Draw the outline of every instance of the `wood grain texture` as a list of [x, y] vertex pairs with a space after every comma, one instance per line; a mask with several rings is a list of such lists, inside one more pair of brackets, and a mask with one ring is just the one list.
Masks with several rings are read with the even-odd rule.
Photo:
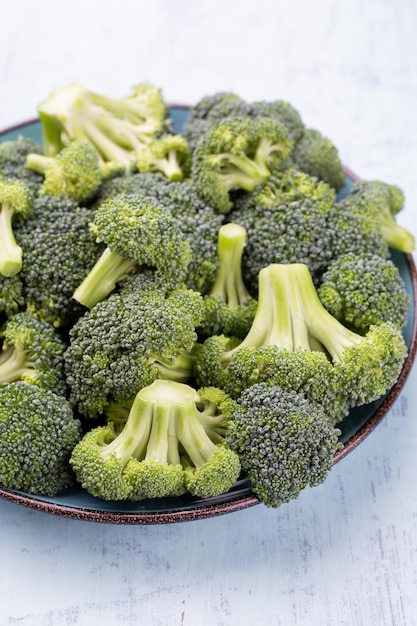
[[[95, 524], [59, 518], [0, 500], [0, 625], [5, 626], [113, 626], [117, 624], [152, 626], [254, 626], [414, 626], [417, 622], [417, 371], [414, 367], [405, 389], [383, 422], [355, 451], [336, 465], [323, 486], [303, 492], [298, 500], [273, 511], [261, 506], [208, 520], [164, 526], [134, 527]], [[361, 176], [400, 184], [408, 201], [399, 221], [416, 233], [417, 177], [417, 133], [415, 109], [417, 98], [417, 6], [415, 0], [353, 0], [347, 4], [332, 0], [292, 3], [274, 0], [232, 2], [169, 0], [102, 2], [63, 0], [58, 7], [50, 0], [8, 2], [0, 40], [0, 128], [34, 117], [36, 105], [53, 89], [75, 79], [109, 95], [123, 95], [134, 83], [148, 80], [161, 86], [168, 101], [192, 103], [206, 93], [229, 89], [248, 99], [281, 98], [294, 103], [309, 126], [318, 128], [335, 141], [344, 162]]]

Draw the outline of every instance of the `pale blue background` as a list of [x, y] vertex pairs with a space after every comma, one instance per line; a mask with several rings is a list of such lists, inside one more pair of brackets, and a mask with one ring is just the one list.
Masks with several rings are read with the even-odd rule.
[[[112, 626], [119, 624], [153, 626], [328, 626], [412, 626], [417, 623], [417, 396], [415, 367], [401, 396], [377, 430], [355, 451], [334, 467], [325, 485], [304, 492], [297, 501], [272, 511], [261, 506], [205, 521], [163, 526], [111, 526], [58, 518], [0, 500], [0, 624], [26, 626]], [[37, 104], [52, 90], [74, 80], [111, 96], [125, 95], [133, 84], [147, 80], [162, 87], [166, 100], [191, 104], [205, 94], [229, 89], [248, 99], [287, 99], [297, 107], [306, 122], [334, 139], [344, 162], [363, 178], [376, 178], [401, 185], [408, 200], [399, 220], [416, 234], [417, 162], [417, 6], [415, 0], [319, 0], [311, 2], [199, 0], [91, 1], [16, 0], [3, 4], [0, 43], [0, 129], [35, 116]]]

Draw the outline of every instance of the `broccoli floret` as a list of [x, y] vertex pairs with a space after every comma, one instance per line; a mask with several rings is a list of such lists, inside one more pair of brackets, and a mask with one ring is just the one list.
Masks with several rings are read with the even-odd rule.
[[[209, 497], [224, 493], [233, 486], [240, 474], [239, 456], [229, 448], [222, 437], [220, 442], [213, 441], [204, 425], [209, 419], [207, 412], [201, 420], [200, 399], [199, 392], [185, 384], [164, 380], [158, 380], [140, 390], [134, 400], [125, 425], [119, 433], [106, 426], [93, 429], [76, 445], [72, 453], [71, 462], [78, 481], [92, 494], [107, 500], [138, 500], [181, 495], [187, 491], [198, 497]], [[213, 420], [218, 420], [217, 412], [221, 412], [221, 404], [214, 413]]]
[[196, 328], [201, 322], [203, 314], [203, 301], [200, 293], [182, 287], [165, 294], [152, 277], [148, 277], [148, 286], [143, 278], [139, 287], [134, 276], [126, 286], [95, 306], [77, 321], [70, 331], [70, 345], [65, 354], [66, 377], [70, 392], [70, 400], [82, 415], [93, 418], [99, 416], [111, 402], [128, 405], [142, 387], [150, 384], [158, 377], [184, 382], [190, 380], [195, 360]]
[[244, 391], [238, 401], [236, 410], [232, 415], [227, 438], [228, 445], [238, 453], [243, 469], [246, 473], [254, 492], [267, 507], [277, 507], [297, 497], [304, 488], [317, 486], [324, 482], [332, 466], [334, 454], [340, 447], [338, 440], [341, 431], [329, 425], [320, 406], [292, 390], [287, 390], [264, 383], [258, 383]]
[[402, 329], [407, 322], [410, 297], [397, 267], [391, 259], [386, 259], [372, 253], [361, 256], [353, 254], [344, 255], [336, 259], [328, 268], [322, 277], [322, 281], [318, 289], [318, 294], [322, 303], [329, 312], [337, 319], [361, 334], [365, 334], [369, 329], [371, 325], [376, 325], [386, 322], [390, 322]]
[[16, 241], [13, 225], [15, 219], [27, 217], [33, 209], [32, 196], [29, 190], [22, 182], [15, 180], [6, 181], [0, 180], [0, 274], [7, 277], [13, 276], [22, 270], [22, 249]]
[[187, 141], [181, 134], [167, 134], [152, 141], [141, 150], [138, 156], [137, 163], [137, 167], [140, 172], [145, 173], [161, 172], [166, 177], [172, 181], [179, 181], [189, 176], [191, 167], [191, 160], [190, 149]]
[[63, 374], [63, 356], [66, 345], [63, 340], [57, 333], [53, 326], [45, 322], [39, 320], [29, 312], [24, 311], [16, 313], [8, 318], [1, 331], [0, 336], [3, 342], [0, 354], [0, 385], [20, 380], [62, 394], [66, 393], [66, 387]]
[[[297, 389], [304, 390], [308, 397], [321, 402], [328, 413], [330, 421], [336, 421], [338, 411], [349, 408], [373, 401], [381, 397], [398, 379], [407, 353], [406, 345], [399, 329], [389, 322], [371, 326], [367, 334], [362, 336], [346, 328], [327, 311], [321, 303], [308, 268], [303, 264], [273, 264], [261, 270], [259, 277], [259, 296], [258, 307], [252, 327], [243, 341], [239, 342], [223, 336], [214, 336], [207, 339], [199, 351], [195, 368], [195, 375], [199, 386], [210, 385], [219, 386], [235, 396], [248, 384], [268, 380], [273, 381], [285, 371], [284, 357], [276, 355], [280, 350], [299, 351], [304, 366], [293, 372], [299, 379]], [[262, 356], [253, 358], [253, 350], [263, 348]], [[324, 366], [323, 353], [327, 354], [332, 367]], [[236, 366], [232, 365], [236, 354], [240, 356]], [[317, 357], [307, 356], [311, 350]], [[317, 369], [313, 363], [313, 359], [317, 359]], [[247, 353], [241, 351], [249, 349]]]
[[291, 104], [283, 100], [276, 100], [272, 101], [262, 101], [252, 102], [250, 106], [250, 115], [256, 117], [269, 117], [277, 120], [283, 124], [295, 145], [301, 138], [305, 130], [305, 126], [299, 113]]
[[2, 313], [7, 317], [19, 311], [24, 306], [25, 302], [23, 292], [23, 286], [20, 273], [11, 277], [6, 277], [0, 274], [0, 324]]
[[212, 206], [222, 213], [228, 213], [234, 206], [229, 192], [238, 190], [251, 191], [269, 179], [271, 172], [282, 169], [292, 148], [292, 142], [284, 126], [271, 118], [261, 117], [256, 118], [242, 117], [232, 117], [218, 123], [210, 128], [201, 139], [194, 152], [191, 175], [198, 193]]
[[243, 254], [243, 273], [251, 294], [256, 292], [259, 271], [271, 263], [292, 263], [299, 262], [307, 264], [316, 282], [327, 267], [332, 257], [334, 231], [330, 222], [335, 212], [335, 191], [326, 184], [307, 174], [290, 168], [279, 174], [274, 174], [265, 184], [235, 201], [235, 209], [228, 215], [229, 219], [243, 226], [248, 233], [248, 241]]
[[182, 133], [188, 142], [192, 151], [193, 151], [204, 133], [213, 125], [222, 120], [229, 117], [245, 117], [249, 115], [250, 111], [250, 107], [248, 103], [232, 92], [217, 92], [213, 94], [205, 96], [189, 110], [187, 119], [184, 125]]
[[102, 176], [99, 163], [99, 156], [95, 148], [88, 142], [84, 140], [73, 140], [54, 157], [32, 153], [27, 156], [27, 166], [32, 170], [44, 176], [44, 181], [39, 191], [42, 194], [53, 196], [63, 195], [78, 202], [86, 201], [94, 196], [102, 182]]
[[396, 216], [402, 209], [404, 205], [404, 196], [402, 191], [398, 186], [378, 181], [371, 181], [361, 180], [354, 183], [349, 194], [340, 204], [346, 205], [346, 209], [353, 219], [368, 221], [375, 231], [380, 234], [388, 246], [404, 253], [412, 253], [415, 248], [415, 240], [413, 234], [396, 222]]
[[120, 165], [129, 170], [135, 166], [138, 151], [153, 139], [164, 129], [167, 112], [160, 89], [151, 85], [144, 84], [134, 87], [133, 94], [124, 98], [114, 99], [93, 92], [78, 83], [72, 83], [50, 94], [48, 98], [37, 107], [42, 125], [44, 150], [47, 156], [55, 156], [71, 141], [78, 139], [87, 140], [96, 148], [103, 162]]
[[297, 142], [291, 155], [292, 163], [295, 168], [314, 176], [328, 184], [337, 191], [343, 188], [345, 184], [345, 176], [337, 148], [329, 139], [321, 134], [318, 130], [312, 129], [305, 129], [302, 137]]
[[75, 417], [69, 404], [63, 396], [20, 381], [0, 386], [0, 483], [6, 487], [25, 491], [32, 494], [51, 497], [74, 483], [74, 477], [69, 461], [72, 450], [81, 438], [81, 424]]
[[137, 270], [143, 266], [155, 268], [163, 284], [173, 288], [184, 281], [190, 257], [190, 250], [188, 242], [176, 225], [169, 211], [157, 205], [149, 198], [131, 195], [120, 195], [101, 204], [96, 211], [94, 221], [91, 225], [91, 231], [96, 240], [106, 244], [106, 248], [94, 266], [74, 292], [73, 297], [86, 307], [91, 308], [106, 297], [129, 272]]
[[256, 310], [257, 302], [249, 293], [245, 285], [242, 274], [242, 256], [246, 241], [246, 230], [241, 226], [234, 223], [228, 223], [221, 226], [218, 233], [218, 241], [217, 254], [219, 261], [219, 266], [212, 284], [204, 295], [205, 317], [203, 323], [198, 330], [201, 335], [207, 337], [213, 335], [224, 334], [244, 338], [251, 327]]
[[21, 136], [15, 140], [6, 141], [0, 144], [0, 177], [4, 180], [18, 180], [26, 185], [35, 197], [36, 196], [43, 182], [43, 177], [28, 168], [26, 163], [27, 155], [31, 153], [42, 154], [41, 148], [37, 142], [31, 139]]
[[218, 231], [223, 221], [223, 216], [201, 199], [191, 181], [172, 182], [160, 173], [150, 174], [135, 173], [131, 175], [105, 182], [101, 187], [99, 204], [105, 200], [121, 193], [136, 194], [149, 197], [159, 205], [169, 210], [177, 227], [183, 234], [189, 243], [191, 251], [191, 256], [184, 281], [188, 287], [203, 292], [213, 281], [218, 266], [217, 251], [217, 241]]
[[33, 211], [30, 217], [16, 224], [16, 236], [24, 251], [22, 270], [20, 274], [23, 284], [23, 292], [28, 310], [41, 319], [45, 320], [60, 328], [68, 328], [86, 309], [72, 298], [73, 293], [100, 256], [105, 246], [96, 242], [91, 235], [89, 225], [94, 219], [94, 210], [78, 206], [75, 202], [63, 196], [39, 196], [34, 200]]

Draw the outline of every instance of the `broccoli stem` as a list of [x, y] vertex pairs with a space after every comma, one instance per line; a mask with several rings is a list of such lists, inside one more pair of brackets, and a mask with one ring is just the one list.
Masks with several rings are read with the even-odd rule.
[[196, 469], [201, 468], [213, 455], [216, 450], [216, 444], [209, 437], [200, 421], [198, 411], [193, 400], [188, 406], [183, 406], [177, 414], [177, 436], [188, 457]]
[[183, 173], [179, 164], [176, 151], [174, 150], [170, 150], [166, 158], [156, 159], [154, 163], [156, 169], [162, 173], [169, 179], [174, 182], [180, 182], [183, 178]]
[[381, 216], [381, 231], [385, 240], [390, 247], [405, 253], [412, 253], [415, 249], [415, 238], [409, 231], [397, 223], [394, 216], [389, 209], [386, 209]]
[[272, 153], [277, 152], [282, 152], [279, 145], [273, 144], [269, 139], [265, 138], [261, 138], [256, 151], [254, 160], [260, 172], [263, 172], [267, 179], [268, 179], [270, 175], [270, 171], [267, 164], [269, 160]]
[[21, 379], [22, 376], [29, 375], [35, 378], [36, 376], [32, 365], [28, 359], [25, 351], [16, 344], [9, 347], [0, 354], [0, 384], [14, 382]]
[[191, 376], [191, 375], [196, 358], [192, 351], [190, 353], [182, 354], [172, 358], [164, 358], [160, 356], [156, 357], [154, 360], [150, 359], [150, 362], [158, 369], [160, 377], [165, 380], [175, 381], [180, 383], [187, 382]]
[[27, 155], [26, 162], [27, 167], [35, 172], [41, 174], [45, 174], [47, 169], [54, 161], [54, 157], [47, 156], [40, 154], [32, 153]]
[[180, 457], [178, 449], [178, 441], [176, 431], [176, 418], [177, 406], [169, 403], [163, 405], [157, 404], [153, 405], [153, 413], [152, 426], [147, 446], [146, 454], [144, 460], [147, 461], [155, 461], [162, 464], [167, 464], [176, 465], [180, 464]]
[[19, 273], [22, 267], [22, 248], [17, 244], [12, 227], [12, 222], [14, 211], [8, 203], [4, 202], [3, 203], [0, 210], [0, 273], [6, 277], [10, 277]]
[[73, 298], [86, 307], [91, 308], [104, 299], [115, 289], [117, 283], [124, 278], [136, 265], [134, 261], [124, 258], [117, 253], [110, 250], [110, 248], [106, 248], [99, 259], [73, 294]]
[[218, 234], [217, 255], [219, 262], [219, 267], [216, 273], [215, 280], [209, 290], [208, 295], [220, 297], [225, 302], [231, 306], [241, 306], [249, 300], [250, 296], [243, 281], [242, 272], [242, 258], [243, 252], [246, 242], [246, 230], [240, 225], [233, 223], [228, 223], [221, 227]]
[[229, 191], [233, 189], [242, 189], [246, 191], [253, 191], [258, 185], [262, 184], [268, 180], [270, 176], [270, 171], [257, 163], [253, 160], [245, 155], [240, 156], [228, 153], [216, 155], [216, 159], [220, 165], [219, 175], [223, 181], [224, 184]]

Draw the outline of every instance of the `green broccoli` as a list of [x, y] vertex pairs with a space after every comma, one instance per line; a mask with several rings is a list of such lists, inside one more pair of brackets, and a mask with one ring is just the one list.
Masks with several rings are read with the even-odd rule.
[[123, 166], [127, 171], [135, 167], [138, 151], [166, 128], [167, 109], [163, 101], [160, 89], [152, 85], [142, 84], [134, 87], [132, 95], [118, 99], [111, 98], [95, 93], [78, 83], [71, 83], [50, 94], [47, 99], [38, 106], [38, 111], [42, 125], [44, 150], [47, 156], [55, 156], [71, 141], [78, 139], [87, 140], [96, 148], [103, 162]]
[[[186, 492], [204, 498], [224, 493], [233, 486], [240, 474], [239, 456], [227, 446], [222, 435], [212, 440], [204, 424], [211, 419], [205, 409], [204, 394], [185, 384], [166, 380], [156, 380], [150, 385], [141, 389], [135, 398], [124, 426], [120, 432], [114, 432], [111, 426], [100, 426], [88, 432], [74, 448], [71, 457], [71, 463], [77, 479], [88, 492], [107, 500], [139, 500], [180, 495]], [[213, 421], [218, 422], [222, 407], [220, 402], [213, 416]], [[218, 400], [225, 396], [219, 389]], [[210, 401], [215, 397], [212, 391]], [[202, 411], [199, 406], [203, 400]]]
[[92, 234], [98, 242], [104, 242], [107, 246], [97, 262], [74, 292], [73, 297], [87, 308], [91, 308], [106, 297], [129, 272], [137, 270], [144, 266], [156, 268], [163, 284], [174, 287], [183, 282], [190, 258], [190, 248], [187, 240], [176, 226], [170, 212], [146, 197], [130, 195], [120, 195], [101, 204], [96, 211], [94, 221], [91, 225]]
[[23, 307], [25, 303], [23, 291], [23, 284], [21, 279], [21, 275], [20, 273], [10, 277], [6, 277], [0, 274], [0, 322], [1, 324], [3, 314], [7, 317], [19, 311]]
[[292, 142], [284, 126], [280, 123], [270, 118], [231, 117], [219, 122], [211, 127], [202, 137], [193, 154], [191, 175], [198, 193], [212, 206], [222, 213], [227, 213], [234, 207], [229, 193], [237, 190], [252, 191], [259, 185], [266, 182], [274, 171], [282, 169], [292, 149]]
[[200, 198], [190, 180], [173, 183], [160, 173], [149, 174], [135, 173], [130, 175], [117, 178], [105, 182], [100, 189], [97, 207], [104, 201], [122, 193], [149, 197], [157, 204], [169, 210], [177, 227], [183, 234], [190, 245], [191, 255], [184, 281], [188, 287], [204, 292], [213, 281], [218, 266], [217, 251], [217, 241], [218, 231], [223, 221], [223, 216], [217, 212]]
[[140, 388], [150, 384], [157, 378], [171, 379], [180, 382], [187, 382], [191, 377], [195, 359], [195, 348], [197, 340], [196, 328], [201, 322], [203, 314], [203, 300], [200, 293], [183, 287], [165, 293], [150, 272], [146, 275], [132, 275], [118, 292], [113, 293], [105, 300], [96, 305], [76, 322], [70, 331], [70, 343], [65, 355], [66, 380], [69, 387], [71, 404], [85, 417], [94, 418], [104, 413], [110, 403], [129, 405]]
[[188, 115], [182, 131], [183, 136], [186, 138], [192, 152], [204, 133], [213, 125], [229, 117], [245, 117], [249, 115], [250, 111], [250, 107], [248, 103], [232, 92], [215, 92], [217, 93], [205, 96], [189, 109]]
[[32, 196], [28, 188], [21, 182], [17, 180], [4, 181], [0, 179], [0, 274], [7, 277], [13, 276], [22, 270], [22, 249], [18, 244], [16, 240], [13, 225], [15, 218], [26, 218], [32, 212]]
[[44, 389], [19, 381], [0, 386], [0, 483], [7, 488], [22, 490], [35, 495], [52, 497], [75, 482], [69, 461], [72, 450], [81, 438], [81, 423], [74, 415], [65, 397]]
[[[406, 345], [399, 328], [388, 322], [372, 326], [364, 337], [346, 328], [327, 311], [321, 303], [307, 265], [297, 264], [273, 264], [261, 270], [259, 277], [259, 293], [258, 308], [250, 331], [242, 342], [222, 336], [213, 336], [207, 339], [199, 350], [195, 367], [196, 381], [201, 386], [212, 385], [222, 387], [235, 398], [244, 389], [255, 383], [268, 381], [279, 386], [291, 386], [311, 399], [321, 403], [331, 422], [335, 422], [346, 414], [347, 409], [379, 399], [398, 379], [407, 353]], [[295, 352], [299, 352], [295, 362], [291, 355]]]
[[294, 145], [300, 140], [303, 135], [305, 130], [305, 126], [299, 113], [291, 104], [283, 100], [274, 100], [272, 101], [258, 101], [250, 103], [250, 115], [256, 117], [269, 117], [275, 119], [283, 124], [287, 131]]
[[281, 173], [274, 174], [265, 184], [260, 186], [254, 191], [235, 200], [235, 209], [228, 215], [229, 219], [243, 226], [247, 230], [248, 241], [243, 254], [243, 273], [248, 287], [251, 293], [256, 293], [259, 270], [271, 263], [290, 263], [301, 262], [308, 266], [316, 282], [327, 267], [332, 257], [333, 241], [335, 234], [330, 222], [335, 212], [334, 208], [336, 201], [334, 190], [328, 185], [305, 173], [290, 168]]
[[55, 392], [64, 394], [66, 389], [63, 372], [63, 356], [66, 345], [63, 340], [57, 333], [53, 326], [38, 319], [29, 312], [23, 311], [14, 314], [8, 318], [1, 331], [0, 337], [3, 341], [0, 357], [0, 385], [20, 380]]
[[341, 190], [345, 185], [345, 176], [339, 154], [337, 149], [330, 139], [324, 136], [317, 130], [308, 128], [304, 130], [302, 137], [298, 140], [291, 155], [293, 167], [314, 176], [328, 184], [337, 191]]
[[321, 407], [293, 390], [283, 389], [278, 386], [271, 386], [266, 383], [259, 383], [245, 390], [237, 402], [237, 407], [232, 415], [226, 440], [229, 445], [239, 456], [242, 467], [248, 477], [253, 491], [267, 507], [277, 507], [297, 497], [304, 488], [317, 486], [324, 482], [332, 466], [334, 454], [340, 447], [338, 439], [341, 431], [329, 425]]
[[41, 146], [35, 141], [26, 137], [19, 135], [17, 139], [6, 141], [0, 144], [0, 179], [7, 180], [18, 180], [26, 185], [33, 195], [36, 196], [43, 182], [43, 177], [29, 169], [26, 163], [27, 155], [31, 153], [42, 154]]
[[228, 223], [221, 226], [218, 233], [218, 244], [217, 253], [219, 261], [219, 266], [213, 281], [208, 290], [204, 295], [205, 317], [203, 323], [197, 331], [203, 336], [223, 334], [244, 338], [250, 329], [256, 310], [257, 302], [249, 293], [245, 285], [242, 274], [242, 256], [246, 241], [246, 230], [241, 226], [234, 223]]
[[349, 327], [361, 334], [366, 334], [370, 327], [385, 322], [390, 322], [402, 329], [407, 323], [410, 298], [398, 269], [391, 259], [387, 259], [370, 253], [360, 256], [349, 254], [340, 256], [329, 266], [323, 276], [318, 290], [318, 294], [323, 305], [334, 317]]
[[136, 164], [139, 172], [145, 173], [160, 172], [165, 176], [172, 181], [179, 181], [188, 177], [190, 173], [191, 163], [190, 149], [187, 141], [181, 134], [167, 134], [155, 139], [148, 144], [139, 152]]
[[396, 222], [396, 216], [402, 209], [404, 205], [404, 194], [398, 186], [379, 181], [373, 181], [359, 180], [352, 185], [349, 195], [338, 204], [346, 206], [346, 211], [350, 214], [351, 219], [369, 221], [369, 229], [374, 228], [382, 237], [388, 246], [404, 253], [412, 253], [415, 248], [415, 240], [413, 234]]
[[78, 202], [85, 202], [94, 196], [102, 182], [102, 176], [99, 161], [99, 156], [96, 150], [87, 140], [74, 140], [64, 147], [56, 156], [52, 157], [31, 153], [27, 155], [27, 164], [28, 168], [44, 176], [44, 181], [39, 191], [42, 194], [53, 196], [63, 195]]
[[39, 318], [49, 322], [58, 328], [69, 328], [85, 309], [82, 305], [72, 298], [73, 293], [100, 256], [105, 246], [96, 242], [91, 235], [89, 225], [94, 219], [94, 210], [78, 206], [74, 201], [62, 196], [58, 197], [41, 195], [34, 200], [32, 215], [16, 224], [16, 236], [24, 251], [21, 277], [26, 308]]

